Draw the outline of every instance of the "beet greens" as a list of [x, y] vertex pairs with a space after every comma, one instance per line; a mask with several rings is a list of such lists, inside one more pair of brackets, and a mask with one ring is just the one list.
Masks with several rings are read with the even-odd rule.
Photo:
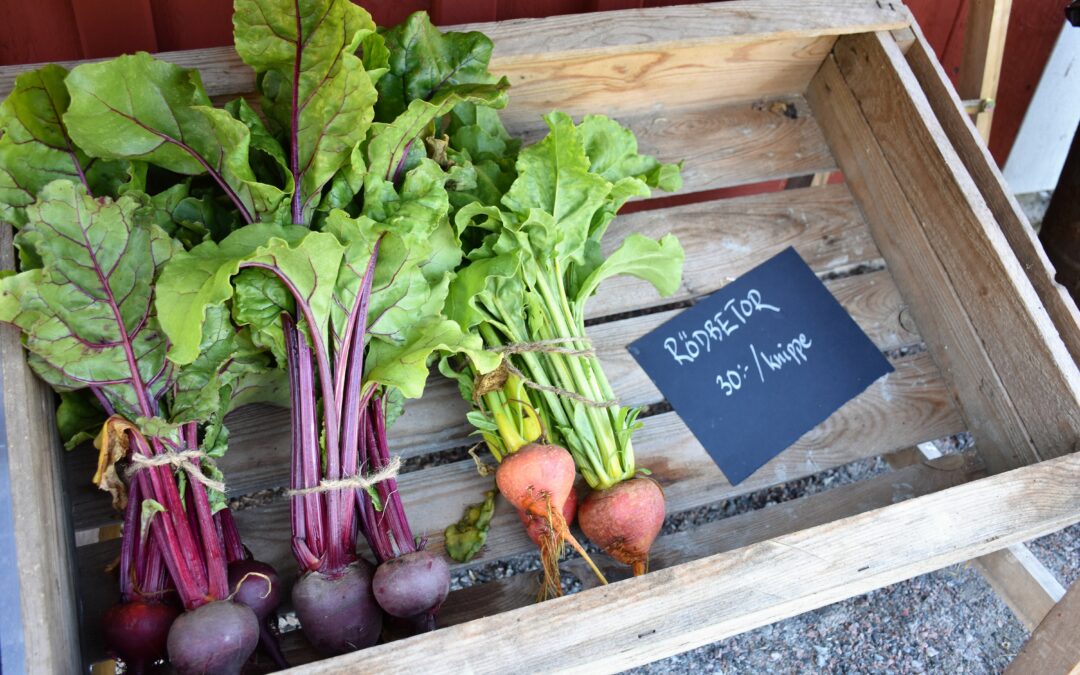
[[[440, 314], [462, 248], [449, 219], [448, 166], [438, 151], [438, 130], [447, 114], [464, 107], [502, 107], [507, 83], [486, 72], [491, 43], [478, 34], [442, 36], [421, 13], [397, 28], [379, 34], [367, 13], [351, 3], [322, 0], [237, 0], [234, 18], [236, 51], [257, 73], [267, 125], [241, 103], [231, 111], [251, 132], [249, 155], [263, 154], [264, 176], [278, 170], [285, 198], [275, 212], [217, 241], [207, 241], [174, 257], [162, 276], [162, 325], [172, 344], [168, 358], [182, 365], [197, 357], [205, 329], [192, 317], [208, 317], [223, 308], [286, 368], [290, 379], [293, 449], [291, 466], [293, 551], [303, 574], [292, 595], [306, 633], [325, 652], [359, 648], [377, 639], [381, 617], [371, 614], [371, 593], [386, 612], [427, 626], [448, 591], [448, 568], [440, 557], [427, 554], [409, 526], [393, 477], [359, 488], [356, 479], [391, 467], [387, 430], [402, 399], [421, 395], [432, 353], [466, 351], [479, 363], [494, 366], [492, 355], [479, 352], [480, 342]], [[373, 578], [356, 551], [356, 532], [364, 533], [379, 566]], [[470, 174], [454, 172], [455, 186], [469, 184]], [[434, 573], [416, 576], [407, 570], [421, 567]], [[351, 479], [349, 487], [319, 487]]]

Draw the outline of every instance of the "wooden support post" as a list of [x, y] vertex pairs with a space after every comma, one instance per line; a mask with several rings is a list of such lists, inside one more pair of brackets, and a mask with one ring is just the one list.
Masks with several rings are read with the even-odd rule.
[[1075, 675], [1080, 672], [1080, 642], [1077, 638], [1080, 624], [1080, 583], [1074, 583], [1064, 598], [1055, 605], [1047, 616], [1039, 625], [1016, 658], [1006, 671], [1004, 675]]
[[980, 103], [974, 116], [976, 126], [985, 141], [989, 141], [994, 101], [996, 97], [1001, 69], [1012, 0], [970, 0], [963, 54], [957, 90], [963, 99], [976, 99]]
[[[1020, 543], [973, 559], [969, 562], [986, 580], [1030, 632], [1035, 629], [1065, 593], [1065, 589], [1049, 569], [1038, 560], [1024, 544]], [[942, 453], [931, 443], [922, 443], [917, 446], [886, 455], [886, 460], [894, 470], [900, 470], [913, 464], [930, 462], [942, 457]]]

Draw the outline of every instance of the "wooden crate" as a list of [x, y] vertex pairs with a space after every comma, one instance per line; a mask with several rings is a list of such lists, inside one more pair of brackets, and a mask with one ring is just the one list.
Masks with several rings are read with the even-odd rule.
[[[609, 281], [590, 306], [592, 336], [616, 393], [651, 411], [635, 444], [640, 460], [663, 485], [673, 514], [967, 430], [976, 440], [975, 450], [897, 469], [860, 482], [659, 538], [650, 574], [534, 606], [532, 573], [497, 579], [450, 593], [438, 631], [298, 668], [303, 672], [387, 671], [422, 663], [431, 671], [615, 670], [650, 661], [1045, 534], [1080, 521], [1080, 411], [1080, 327], [1076, 308], [1052, 281], [1051, 268], [934, 58], [902, 4], [868, 0], [738, 0], [731, 2], [476, 25], [497, 43], [493, 68], [514, 84], [505, 118], [511, 130], [533, 139], [541, 133], [540, 115], [552, 109], [610, 114], [636, 130], [643, 149], [669, 161], [685, 158], [686, 193], [697, 193], [695, 203], [659, 202], [615, 220], [606, 244], [612, 248], [628, 232], [677, 233], [688, 253], [683, 284], [675, 297], [662, 299], [633, 278]], [[741, 484], [730, 485], [623, 347], [685, 305], [789, 246], [794, 246], [892, 362], [896, 369]], [[53, 431], [53, 399], [25, 366], [16, 332], [4, 327], [0, 341], [6, 433], [12, 475], [26, 478], [12, 489], [27, 668], [43, 672], [74, 672], [102, 656], [96, 619], [114, 597], [115, 582], [102, 571], [119, 546], [99, 533], [117, 521], [106, 496], [90, 487], [93, 452], [62, 453]], [[414, 528], [441, 548], [441, 530], [489, 485], [462, 450], [471, 443], [456, 387], [436, 377], [391, 431], [392, 446], [412, 468], [398, 483]], [[286, 573], [294, 567], [287, 540], [288, 416], [281, 410], [253, 406], [232, 416], [233, 448], [222, 462], [234, 497], [259, 493], [236, 517], [251, 551]], [[220, 100], [253, 92], [253, 76], [229, 48], [162, 54], [163, 58], [200, 68], [210, 93]], [[534, 551], [509, 507], [500, 503], [486, 550], [461, 571]], [[713, 200], [719, 188], [838, 170], [846, 183]], [[296, 663], [311, 659], [298, 632], [285, 640]], [[0, 93], [5, 93], [19, 67], [0, 69]], [[520, 638], [537, 624], [547, 626], [544, 641]]]

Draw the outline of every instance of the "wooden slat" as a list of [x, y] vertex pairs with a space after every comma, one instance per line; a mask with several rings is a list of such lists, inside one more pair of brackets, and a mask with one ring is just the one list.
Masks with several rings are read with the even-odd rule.
[[1049, 569], [1038, 560], [1024, 544], [1017, 544], [972, 560], [971, 565], [978, 570], [1026, 628], [1030, 631], [1034, 630], [1049, 613], [1054, 606], [1065, 595], [1065, 589]]
[[844, 62], [863, 96], [856, 98], [833, 58], [826, 59], [807, 96], [898, 284], [941, 369], [956, 389], [990, 467], [994, 471], [1070, 450], [1078, 437], [1080, 407], [1077, 403], [1080, 376], [1045, 314], [1040, 312], [1038, 300], [958, 159], [946, 143], [921, 94], [913, 89], [913, 77], [889, 36], [844, 39]]
[[[71, 647], [77, 644], [77, 601], [74, 582], [75, 554], [63, 484], [62, 450], [55, 427], [54, 398], [48, 387], [31, 372], [24, 358], [19, 328], [4, 323], [0, 328], [0, 384], [2, 388], [4, 446], [8, 473], [13, 479], [10, 486], [11, 512], [16, 527], [14, 556], [17, 566], [8, 573], [18, 574], [19, 596], [7, 601], [19, 603], [21, 626], [6, 627], [21, 633], [23, 665], [28, 673], [78, 672], [79, 654]], [[5, 225], [0, 231], [0, 269], [14, 269], [14, 257], [11, 228]]]
[[[428, 672], [499, 672], [510, 662], [520, 672], [579, 669], [591, 672], [612, 672], [667, 656], [961, 561], [1080, 521], [1080, 456], [1072, 454], [840, 520], [597, 589], [454, 626], [422, 637], [404, 640], [297, 668], [298, 673], [321, 674], [352, 671], [391, 672], [405, 664], [424, 662]], [[566, 630], [547, 631], [543, 640], [522, 639], [524, 626], [567, 626]]]
[[803, 91], [836, 38], [830, 36], [786, 38], [753, 42], [735, 41], [712, 41], [688, 47], [649, 44], [632, 50], [606, 51], [560, 52], [557, 60], [537, 61], [538, 55], [530, 53], [518, 57], [504, 58], [493, 64], [493, 71], [508, 78], [512, 84], [511, 104], [501, 113], [508, 126], [520, 127], [533, 123], [538, 116], [554, 109], [562, 110], [575, 116], [598, 111], [615, 116], [642, 111], [642, 96], [649, 101], [648, 108], [654, 115], [662, 117], [674, 110], [761, 99]]
[[[796, 13], [787, 0], [737, 0], [728, 2], [680, 7], [655, 8], [578, 16], [563, 16], [527, 21], [470, 24], [446, 27], [450, 30], [480, 30], [490, 36], [496, 44], [494, 56], [497, 71], [502, 61], [534, 61], [534, 72], [545, 68], [541, 60], [553, 54], [556, 60], [570, 52], [602, 54], [606, 53], [644, 51], [643, 43], [666, 47], [766, 40], [802, 39], [873, 30], [890, 30], [908, 25], [907, 14], [900, 9], [890, 9], [870, 0], [807, 0]], [[231, 46], [203, 50], [162, 53], [160, 57], [185, 66], [203, 69], [205, 84], [212, 95], [248, 93], [254, 89], [254, 79], [249, 69], [240, 61]], [[16, 74], [40, 64], [30, 64], [0, 68], [0, 95], [6, 95]]]
[[[982, 476], [978, 458], [972, 453], [914, 465], [850, 485], [697, 526], [685, 531], [660, 537], [651, 549], [650, 570], [655, 571], [820, 525], [965, 483]], [[527, 574], [477, 585], [451, 593], [440, 612], [440, 626], [449, 626], [534, 603], [537, 581], [534, 575]], [[595, 578], [580, 559], [576, 558], [562, 565], [562, 570], [572, 572], [589, 587], [595, 584]], [[604, 555], [594, 558], [609, 579], [626, 578], [625, 567], [616, 564]]]
[[1045, 307], [1074, 361], [1080, 362], [1080, 312], [1064, 287], [1054, 281], [1054, 269], [1028, 220], [999, 171], [996, 164], [967, 115], [960, 111], [960, 100], [922, 34], [915, 25], [917, 39], [905, 56], [941, 125], [978, 188]]
[[1062, 600], [1058, 602], [1034, 632], [1014, 661], [1005, 671], [1006, 675], [1075, 675], [1080, 672], [1080, 640], [1077, 640], [1077, 628], [1080, 624], [1080, 583], [1074, 582]]

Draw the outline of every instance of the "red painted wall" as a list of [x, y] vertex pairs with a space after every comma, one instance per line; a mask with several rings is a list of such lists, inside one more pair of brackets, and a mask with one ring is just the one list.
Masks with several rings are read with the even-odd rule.
[[[190, 49], [231, 44], [231, 2], [227, 0], [0, 0], [0, 65], [108, 56], [139, 50], [156, 51]], [[1009, 27], [1003, 71], [990, 147], [1000, 164], [1004, 162], [1062, 23], [1064, 0], [1013, 0], [1013, 12]], [[442, 25], [635, 7], [648, 7], [687, 4], [684, 0], [361, 0], [381, 26], [397, 23], [414, 10], [426, 10]], [[968, 0], [907, 0], [931, 44], [951, 75], [958, 73]]]

